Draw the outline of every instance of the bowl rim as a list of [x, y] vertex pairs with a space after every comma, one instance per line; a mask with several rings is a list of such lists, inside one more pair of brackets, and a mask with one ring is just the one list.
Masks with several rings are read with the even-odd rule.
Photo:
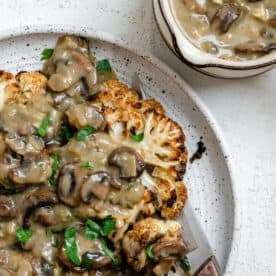
[[[185, 63], [196, 68], [217, 68], [235, 70], [253, 70], [267, 67], [275, 65], [276, 67], [276, 50], [261, 57], [264, 58], [269, 59], [270, 55], [274, 57], [269, 61], [260, 62], [258, 58], [254, 60], [242, 61], [229, 61], [210, 56], [209, 57], [214, 59], [214, 62], [200, 63], [193, 62], [189, 58], [187, 54], [183, 53], [179, 44], [179, 37], [176, 33], [178, 27], [174, 25], [170, 24], [172, 20], [169, 19], [167, 14], [164, 8], [162, 3], [166, 2], [166, 5], [169, 1], [167, 0], [152, 0], [157, 2], [157, 3], [164, 21], [171, 36], [173, 49], [174, 53]], [[193, 45], [182, 33], [181, 37], [186, 39], [185, 44], [191, 46], [205, 55], [207, 54]], [[247, 62], [255, 63], [252, 65], [245, 65], [246, 61]], [[231, 65], [223, 63], [232, 63]], [[171, 11], [169, 12], [172, 19]], [[162, 34], [162, 29], [159, 27], [160, 30]], [[199, 60], [200, 58], [199, 54], [198, 56]], [[164, 38], [163, 34], [162, 35]]]

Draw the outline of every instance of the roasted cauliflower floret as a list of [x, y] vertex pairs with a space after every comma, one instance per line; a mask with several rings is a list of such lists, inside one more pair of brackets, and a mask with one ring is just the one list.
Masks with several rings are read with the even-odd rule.
[[[185, 145], [185, 136], [180, 126], [174, 121], [167, 117], [161, 105], [154, 100], [140, 100], [137, 93], [118, 81], [108, 81], [102, 84], [102, 91], [98, 96], [96, 100], [97, 104], [101, 103], [103, 111], [108, 127], [108, 131], [113, 140], [124, 145], [132, 148], [139, 152], [146, 164], [152, 167], [152, 173], [154, 185], [152, 191], [156, 196], [155, 206], [161, 213], [164, 218], [174, 218], [179, 215], [185, 204], [187, 197], [187, 192], [184, 183], [180, 182], [185, 172], [188, 155]], [[132, 135], [144, 133], [142, 141], [137, 142], [132, 139]]]
[[[109, 107], [107, 107], [104, 112], [107, 123], [109, 127], [109, 133], [115, 141], [120, 141], [126, 145], [133, 147], [140, 153], [146, 163], [154, 166], [163, 168], [170, 172], [173, 177], [177, 180], [181, 179], [186, 168], [187, 154], [184, 144], [185, 137], [181, 128], [178, 124], [164, 115], [159, 114], [154, 111], [148, 111], [144, 114], [129, 112], [125, 117], [123, 112]], [[143, 131], [144, 136], [142, 141], [138, 143], [133, 141], [131, 137], [131, 132], [134, 128], [136, 133], [142, 133]]]
[[45, 92], [46, 84], [47, 86], [47, 78], [42, 74], [38, 72], [20, 72], [16, 77], [16, 78], [19, 83], [20, 88], [23, 93], [30, 92], [28, 95], [30, 97], [35, 94]]
[[155, 207], [161, 212], [161, 216], [167, 219], [171, 219], [175, 218], [179, 216], [188, 198], [187, 191], [185, 184], [181, 181], [175, 181], [167, 172], [167, 171], [161, 168], [155, 168], [152, 173], [153, 178], [156, 184], [152, 188], [152, 192], [154, 192], [156, 196], [157, 200], [155, 202]]
[[101, 87], [101, 94], [100, 92], [96, 100], [96, 101], [102, 103], [104, 107], [105, 106], [110, 106], [110, 107], [126, 109], [129, 108], [138, 101], [139, 101], [139, 97], [138, 93], [134, 90], [130, 89], [128, 86], [116, 80], [109, 80], [105, 82], [104, 82]]
[[[185, 140], [185, 136], [180, 126], [175, 122], [167, 117], [164, 113], [162, 106], [154, 100], [139, 100], [138, 93], [130, 89], [125, 85], [116, 80], [103, 82], [102, 91], [97, 97], [96, 102], [102, 104], [103, 111], [109, 128], [109, 132], [114, 140], [120, 141], [133, 147], [140, 152], [146, 163], [169, 170], [172, 176], [177, 180], [181, 180], [186, 168], [187, 156], [187, 151], [184, 144]], [[133, 143], [131, 136], [132, 132], [138, 134], [143, 132], [144, 136], [143, 140], [138, 143]]]
[[[168, 257], [172, 252], [171, 247], [172, 243], [177, 249], [181, 248], [182, 253], [187, 249], [181, 240], [181, 226], [178, 222], [172, 221], [164, 221], [153, 218], [147, 218], [137, 222], [133, 225], [133, 229], [127, 232], [123, 239], [122, 245], [127, 259], [128, 264], [132, 266], [136, 271], [140, 271], [146, 266], [148, 261], [146, 251], [146, 247], [151, 246], [154, 251], [156, 256], [156, 260]], [[168, 254], [164, 253], [166, 251], [164, 248], [168, 249]]]
[[145, 122], [144, 133], [144, 139], [138, 144], [137, 144], [146, 163], [150, 164], [167, 169], [178, 164], [179, 160], [184, 148], [184, 143], [185, 137], [183, 132], [181, 128], [177, 123], [165, 116], [157, 113], [153, 111], [147, 111], [144, 115]]
[[0, 71], [0, 111], [3, 109], [4, 105], [7, 100], [11, 100], [16, 99], [20, 92], [20, 87], [13, 74], [12, 74], [8, 72]]
[[158, 113], [160, 114], [164, 114], [165, 116], [165, 112], [161, 104], [155, 100], [153, 99], [146, 99], [139, 101], [132, 105], [132, 107], [141, 113], [145, 113], [147, 111], [153, 110]]

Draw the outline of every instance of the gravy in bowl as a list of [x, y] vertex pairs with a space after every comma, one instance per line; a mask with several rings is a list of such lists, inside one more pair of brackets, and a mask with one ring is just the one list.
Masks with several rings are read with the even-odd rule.
[[185, 0], [171, 0], [172, 9], [178, 24], [185, 34], [197, 48], [205, 52], [213, 55], [219, 58], [233, 61], [252, 60], [262, 56], [276, 49], [276, 0]]

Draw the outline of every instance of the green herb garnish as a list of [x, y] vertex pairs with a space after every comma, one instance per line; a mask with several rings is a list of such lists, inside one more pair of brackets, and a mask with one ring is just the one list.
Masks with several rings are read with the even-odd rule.
[[110, 215], [106, 217], [105, 217], [103, 222], [103, 226], [101, 230], [101, 235], [103, 236], [107, 236], [115, 227], [115, 222], [114, 218]]
[[39, 136], [44, 137], [45, 137], [46, 133], [47, 133], [47, 129], [50, 122], [50, 117], [48, 116], [46, 116], [42, 121], [40, 126], [39, 127], [37, 132]]
[[31, 238], [32, 234], [32, 232], [28, 229], [26, 229], [22, 227], [20, 229], [19, 227], [16, 231], [16, 236], [19, 241], [24, 244]]
[[108, 247], [105, 240], [102, 240], [103, 251], [104, 251], [106, 255], [108, 255], [111, 259], [113, 264], [116, 265], [116, 266], [120, 264], [120, 261], [119, 260], [114, 254]]
[[133, 140], [136, 142], [141, 142], [142, 141], [144, 137], [144, 133], [135, 134], [131, 133], [130, 132], [130, 136], [132, 139]]
[[87, 219], [86, 224], [85, 222], [85, 227], [84, 231], [87, 238], [92, 240], [95, 239], [99, 238], [101, 231], [101, 227], [95, 222], [90, 219]]
[[85, 139], [86, 137], [95, 132], [96, 129], [92, 126], [88, 125], [86, 126], [82, 129], [77, 132], [76, 139], [79, 141], [81, 141]]
[[154, 260], [155, 258], [155, 257], [152, 251], [152, 247], [151, 246], [147, 246], [149, 247], [146, 247], [145, 251], [146, 249], [146, 253], [149, 259]]
[[96, 70], [97, 68], [98, 73], [103, 73], [112, 72], [112, 68], [108, 59], [105, 59], [98, 61], [96, 65]]
[[11, 180], [7, 177], [4, 177], [6, 178], [0, 180], [0, 194], [7, 195], [12, 195], [22, 191], [22, 188], [19, 188], [15, 186]]
[[81, 264], [81, 261], [77, 254], [76, 235], [76, 230], [74, 227], [70, 227], [72, 228], [66, 229], [64, 236], [65, 246], [65, 251], [67, 256], [74, 264], [79, 265]]
[[181, 265], [185, 272], [189, 273], [191, 270], [191, 266], [189, 260], [187, 256], [184, 256], [180, 261]]
[[59, 162], [58, 157], [56, 154], [52, 153], [50, 153], [50, 157], [52, 160], [52, 175], [55, 175], [57, 171], [59, 166]]
[[42, 52], [41, 55], [41, 59], [39, 60], [43, 61], [41, 60], [46, 60], [50, 58], [52, 56], [54, 49], [49, 48], [45, 48]]
[[84, 161], [86, 162], [82, 162], [81, 165], [82, 168], [93, 169], [94, 167], [92, 162], [90, 161]]
[[73, 136], [73, 134], [67, 126], [63, 126], [62, 129], [62, 135], [64, 139], [66, 142], [70, 140]]
[[90, 269], [93, 264], [94, 261], [93, 256], [91, 253], [87, 252], [87, 253], [83, 255], [82, 259], [81, 266], [82, 267], [86, 269]]
[[52, 153], [49, 154], [51, 155], [49, 155], [52, 161], [52, 174], [49, 180], [50, 184], [53, 185], [55, 181], [55, 177], [59, 167], [59, 163], [58, 156], [56, 154]]

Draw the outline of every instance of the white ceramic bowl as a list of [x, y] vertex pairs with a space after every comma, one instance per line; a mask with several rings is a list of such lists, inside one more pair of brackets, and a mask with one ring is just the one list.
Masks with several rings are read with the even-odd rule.
[[202, 51], [192, 44], [192, 43], [183, 33], [178, 24], [172, 6], [172, 2], [175, 0], [153, 0], [154, 12], [158, 26], [163, 37], [169, 47], [176, 55], [180, 59], [185, 63], [197, 70], [201, 72], [215, 77], [230, 78], [242, 78], [257, 75], [273, 68], [276, 66], [276, 50], [270, 53], [254, 60], [242, 61], [230, 61], [221, 59]]

